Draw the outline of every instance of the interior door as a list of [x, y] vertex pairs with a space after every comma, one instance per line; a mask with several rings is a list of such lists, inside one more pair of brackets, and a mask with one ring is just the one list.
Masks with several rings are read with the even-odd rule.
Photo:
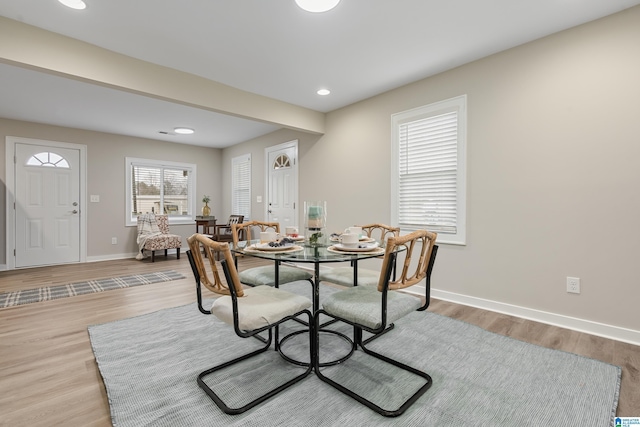
[[16, 148], [15, 181], [15, 267], [25, 267], [80, 262], [80, 151], [75, 149], [17, 143]]
[[279, 222], [281, 233], [288, 226], [297, 226], [297, 195], [298, 190], [297, 145], [297, 141], [292, 142], [268, 149], [267, 162], [268, 185], [267, 196], [267, 220], [273, 222]]

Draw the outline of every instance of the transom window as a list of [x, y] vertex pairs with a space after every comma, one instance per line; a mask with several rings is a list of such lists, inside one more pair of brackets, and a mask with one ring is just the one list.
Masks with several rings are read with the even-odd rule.
[[286, 155], [284, 154], [280, 154], [275, 160], [273, 165], [273, 169], [278, 170], [278, 169], [289, 168], [291, 167], [291, 162], [290, 158]]
[[60, 168], [70, 168], [69, 164], [66, 159], [59, 155], [55, 153], [51, 152], [42, 152], [32, 156], [27, 160], [26, 164], [31, 166], [55, 167]]

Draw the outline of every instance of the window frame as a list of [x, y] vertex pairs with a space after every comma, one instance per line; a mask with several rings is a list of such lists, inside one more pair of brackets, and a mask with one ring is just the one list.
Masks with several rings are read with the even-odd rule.
[[[438, 243], [458, 245], [466, 245], [466, 211], [467, 185], [466, 181], [467, 169], [467, 161], [466, 157], [467, 145], [467, 94], [437, 102], [391, 115], [391, 128], [392, 132], [391, 139], [391, 219], [393, 224], [398, 224], [401, 228], [402, 233], [411, 232], [418, 228], [401, 224], [399, 211], [400, 199], [400, 126], [405, 124], [451, 112], [457, 112], [456, 200], [456, 233], [451, 233], [444, 231], [438, 231]], [[426, 223], [423, 228], [430, 229]]]
[[[125, 192], [126, 196], [125, 209], [125, 218], [126, 226], [137, 226], [137, 218], [132, 215], [132, 167], [137, 166], [164, 169], [180, 169], [189, 171], [188, 178], [188, 192], [187, 197], [188, 215], [168, 215], [169, 224], [193, 224], [196, 214], [196, 196], [197, 168], [196, 164], [139, 158], [127, 157], [125, 159]], [[161, 198], [164, 192], [161, 189]]]
[[[244, 222], [251, 220], [252, 200], [252, 158], [251, 153], [241, 155], [231, 158], [231, 214], [244, 215]], [[247, 208], [247, 212], [240, 212], [235, 208], [241, 203], [237, 200], [238, 194], [236, 187], [237, 183], [236, 172], [236, 168], [244, 164], [248, 164], [248, 176], [246, 184], [246, 189], [248, 192], [246, 202]]]

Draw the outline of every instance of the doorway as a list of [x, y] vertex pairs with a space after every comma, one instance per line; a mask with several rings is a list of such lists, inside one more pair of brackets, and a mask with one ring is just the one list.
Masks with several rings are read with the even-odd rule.
[[288, 226], [298, 226], [298, 145], [298, 140], [294, 140], [289, 142], [266, 148], [265, 150], [267, 182], [266, 199], [266, 216], [268, 222], [279, 222], [281, 233]]
[[7, 137], [7, 255], [7, 269], [82, 262], [86, 261], [86, 214], [86, 203], [84, 199], [86, 146], [66, 143], [13, 137]]

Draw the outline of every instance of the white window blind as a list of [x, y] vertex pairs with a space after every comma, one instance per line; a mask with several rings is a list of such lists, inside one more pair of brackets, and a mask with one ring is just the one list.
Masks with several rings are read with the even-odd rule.
[[393, 191], [394, 221], [406, 232], [422, 228], [439, 233], [438, 242], [464, 244], [465, 234], [465, 163], [464, 159], [465, 143], [464, 116], [466, 96], [431, 105], [393, 116], [394, 142], [394, 175]]
[[251, 154], [246, 154], [232, 159], [232, 214], [240, 215], [244, 215], [244, 221], [250, 220], [251, 204]]
[[182, 221], [192, 221], [195, 210], [194, 195], [195, 171], [195, 165], [170, 162], [162, 162], [151, 160], [127, 158], [127, 225], [136, 225], [138, 215], [145, 213], [167, 214], [171, 223], [178, 223]]
[[457, 142], [457, 112], [452, 112], [436, 116], [414, 121], [400, 125], [399, 132], [400, 141], [399, 176], [399, 221], [401, 228], [416, 229], [426, 226], [430, 231], [456, 233], [456, 198]]

